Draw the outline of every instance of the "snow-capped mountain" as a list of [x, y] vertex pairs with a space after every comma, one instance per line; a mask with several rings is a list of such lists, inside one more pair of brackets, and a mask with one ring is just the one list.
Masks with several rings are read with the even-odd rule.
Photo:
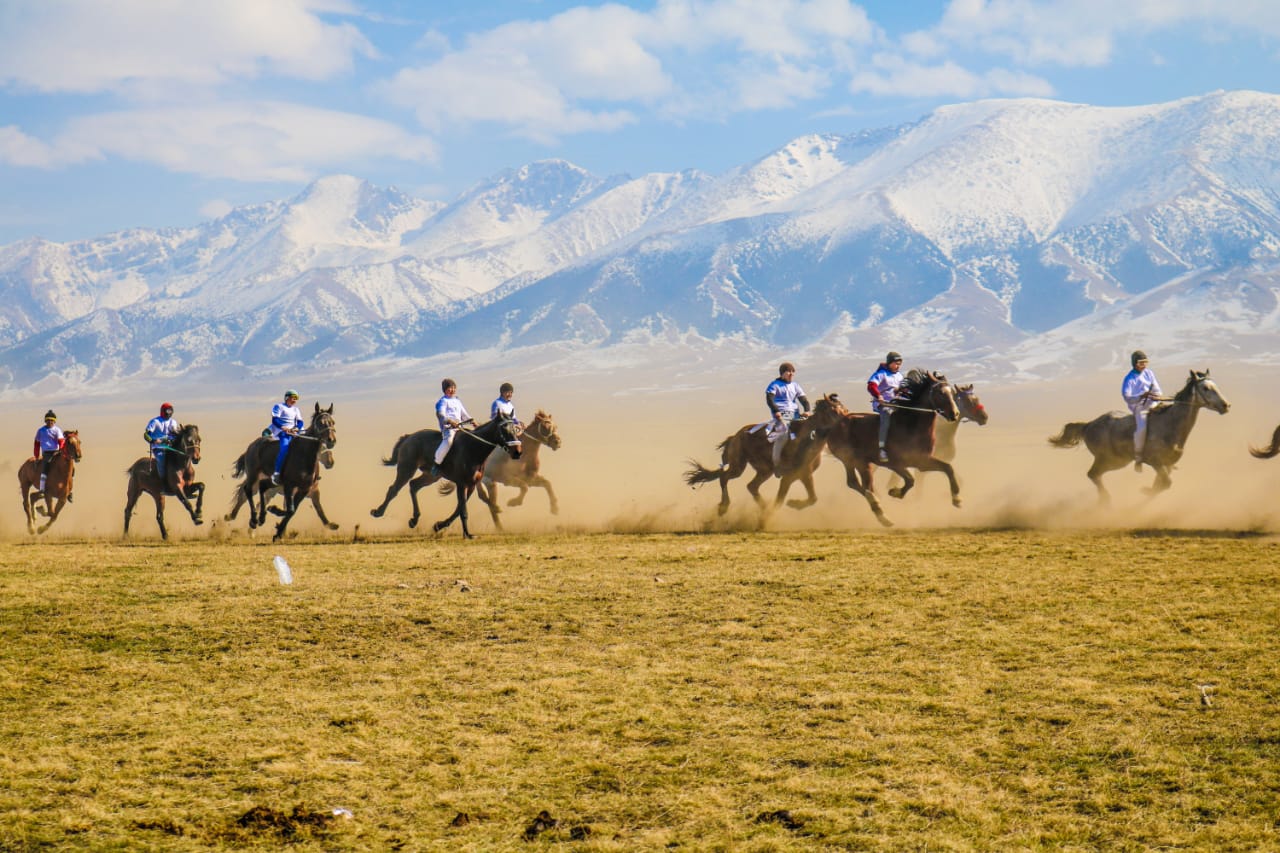
[[1172, 347], [1226, 346], [1222, 330], [1258, 343], [1249, 356], [1280, 329], [1280, 148], [1280, 95], [1222, 92], [1160, 105], [1109, 109], [1041, 100], [986, 101], [945, 107], [911, 125], [845, 136], [809, 135], [720, 177], [688, 172], [600, 178], [564, 161], [541, 161], [499, 174], [443, 206], [343, 175], [321, 179], [291, 200], [247, 207], [193, 228], [126, 232], [64, 245], [29, 239], [0, 249], [0, 388], [19, 389], [38, 382], [89, 383], [141, 374], [176, 375], [198, 368], [241, 369], [556, 343], [599, 347], [658, 333], [747, 340], [777, 346], [875, 353], [888, 341], [974, 364], [996, 354], [1026, 370], [1050, 370], [1043, 356], [1157, 324]]

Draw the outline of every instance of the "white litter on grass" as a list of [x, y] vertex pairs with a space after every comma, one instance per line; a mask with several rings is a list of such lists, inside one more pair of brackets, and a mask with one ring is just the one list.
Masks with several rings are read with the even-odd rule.
[[282, 556], [276, 555], [272, 561], [279, 577], [280, 583], [287, 585], [292, 583], [293, 579], [290, 567], [286, 561]]
[[332, 815], [335, 817], [340, 817], [344, 819], [352, 819], [354, 816], [351, 810], [340, 807], [336, 807], [332, 809]]

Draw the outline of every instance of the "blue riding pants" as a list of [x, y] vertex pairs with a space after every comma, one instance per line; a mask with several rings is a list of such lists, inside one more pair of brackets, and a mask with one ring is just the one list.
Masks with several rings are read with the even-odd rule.
[[294, 436], [291, 434], [282, 432], [278, 437], [279, 443], [280, 444], [275, 462], [274, 471], [276, 475], [280, 474], [286, 457], [289, 446]]

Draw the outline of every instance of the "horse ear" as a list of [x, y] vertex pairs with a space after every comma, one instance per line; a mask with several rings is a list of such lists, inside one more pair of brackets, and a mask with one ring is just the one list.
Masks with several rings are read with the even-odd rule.
[[328, 407], [327, 412], [328, 414], [332, 414], [334, 409], [334, 404], [331, 402], [330, 406]]
[[318, 414], [320, 413], [321, 409], [318, 402], [316, 402], [315, 405], [314, 411], [317, 415]]

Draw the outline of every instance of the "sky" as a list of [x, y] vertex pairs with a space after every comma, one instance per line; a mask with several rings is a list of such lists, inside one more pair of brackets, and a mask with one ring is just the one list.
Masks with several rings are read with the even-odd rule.
[[416, 196], [445, 202], [505, 169], [548, 158], [566, 159], [601, 176], [696, 169], [715, 175], [752, 161], [807, 133], [843, 134], [913, 121], [942, 105], [988, 98], [1047, 98], [1109, 107], [1159, 103], [1225, 89], [1280, 90], [1280, 4], [1272, 0], [879, 0], [666, 0], [608, 3], [561, 0], [207, 0], [0, 0], [0, 245], [31, 237], [67, 242], [134, 227], [187, 226], [223, 215], [236, 206], [289, 198], [320, 176], [348, 173]]

